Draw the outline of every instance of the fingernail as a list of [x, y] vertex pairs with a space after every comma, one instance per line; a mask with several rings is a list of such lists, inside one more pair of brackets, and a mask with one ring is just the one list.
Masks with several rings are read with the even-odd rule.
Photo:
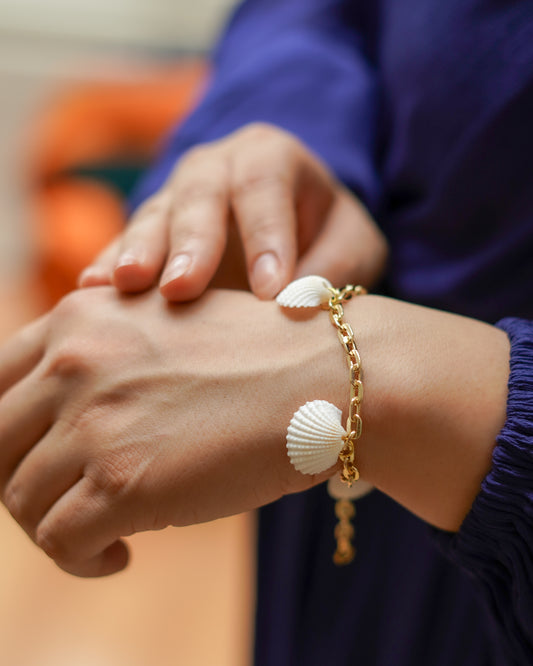
[[264, 298], [272, 298], [278, 293], [280, 286], [280, 264], [279, 260], [275, 254], [271, 252], [266, 252], [258, 257], [253, 267], [252, 282], [253, 290]]
[[189, 268], [192, 262], [192, 260], [190, 256], [186, 254], [177, 254], [171, 261], [165, 270], [160, 281], [160, 286], [163, 286], [179, 278], [185, 274]]
[[115, 265], [115, 269], [127, 266], [133, 265], [137, 265], [142, 263], [142, 258], [137, 254], [131, 251], [126, 251], [120, 255]]

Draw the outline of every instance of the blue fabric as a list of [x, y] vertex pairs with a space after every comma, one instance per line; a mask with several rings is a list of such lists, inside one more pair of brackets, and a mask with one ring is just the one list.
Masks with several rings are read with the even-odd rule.
[[361, 54], [359, 33], [350, 29], [354, 18], [348, 10], [349, 3], [332, 0], [253, 0], [244, 3], [236, 12], [224, 38], [215, 50], [213, 58], [213, 82], [199, 107], [171, 139], [155, 170], [148, 174], [132, 201], [134, 206], [156, 190], [182, 153], [195, 144], [217, 139], [249, 122], [270, 122], [292, 132], [324, 159], [343, 181], [359, 193], [369, 207], [375, 208], [379, 197], [379, 182], [372, 156], [376, 152], [377, 134], [377, 85], [372, 65]]
[[323, 487], [284, 499], [260, 511], [256, 666], [349, 666], [524, 666], [533, 664], [533, 517], [531, 508], [533, 388], [531, 383], [533, 298], [533, 3], [520, 0], [249, 0], [238, 9], [215, 52], [213, 80], [201, 105], [170, 139], [165, 152], [136, 195], [136, 203], [159, 187], [179, 156], [196, 143], [216, 139], [251, 121], [268, 121], [292, 131], [325, 160], [340, 179], [361, 196], [379, 220], [392, 246], [387, 288], [390, 295], [491, 321], [513, 316], [501, 324], [513, 339], [508, 419], [494, 453], [494, 467], [458, 536], [437, 534], [377, 491], [358, 502], [358, 554], [354, 564], [339, 570], [331, 565], [333, 506]]
[[383, 127], [385, 138], [381, 170], [386, 200], [381, 221], [393, 246], [389, 278], [392, 292], [401, 298], [493, 321], [505, 316], [532, 317], [533, 295], [533, 197], [531, 159], [533, 152], [533, 135], [529, 120], [533, 111], [533, 8], [530, 2], [499, 2], [491, 0], [390, 0], [383, 4], [382, 34], [379, 43], [385, 119]]
[[445, 552], [472, 577], [483, 593], [493, 615], [508, 637], [512, 637], [510, 647], [518, 664], [533, 664], [533, 571], [531, 554], [533, 537], [533, 322], [509, 318], [498, 322], [498, 326], [508, 333], [511, 343], [511, 372], [508, 385], [507, 420], [497, 439], [497, 446], [493, 455], [493, 468], [482, 483], [482, 489], [458, 534], [454, 536], [440, 535], [440, 540]]
[[290, 496], [263, 509], [260, 522], [256, 659], [256, 666], [280, 666], [338, 664], [342, 665], [433, 666], [507, 664], [501, 641], [496, 640], [497, 629], [482, 601], [481, 594], [458, 568], [451, 565], [434, 547], [428, 527], [386, 496], [376, 491], [357, 502], [356, 534], [357, 556], [351, 566], [340, 568], [332, 563], [334, 518], [333, 503], [323, 485], [307, 493]]

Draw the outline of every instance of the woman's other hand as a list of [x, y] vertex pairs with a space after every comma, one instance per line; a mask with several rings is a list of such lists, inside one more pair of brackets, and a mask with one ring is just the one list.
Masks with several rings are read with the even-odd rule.
[[325, 165], [292, 135], [274, 126], [258, 123], [249, 125], [218, 141], [198, 146], [184, 155], [163, 187], [137, 210], [126, 230], [80, 276], [79, 285], [83, 287], [112, 284], [121, 292], [137, 292], [147, 290], [158, 281], [163, 296], [170, 301], [186, 301], [198, 297], [208, 285], [249, 287], [260, 299], [270, 299], [295, 277], [314, 273], [326, 276], [335, 284], [356, 282], [371, 286], [382, 276], [387, 258], [387, 241], [361, 203], [333, 177]]

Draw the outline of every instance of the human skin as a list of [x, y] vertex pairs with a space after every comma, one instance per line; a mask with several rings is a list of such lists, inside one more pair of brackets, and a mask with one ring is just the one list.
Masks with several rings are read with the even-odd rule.
[[[125, 230], [80, 276], [79, 284], [83, 287], [111, 284], [124, 293], [143, 291], [159, 281], [161, 292], [169, 301], [185, 301], [198, 297], [208, 285], [250, 287], [254, 294], [263, 299], [273, 298], [290, 280], [303, 275], [317, 273], [337, 284], [356, 282], [371, 286], [382, 276], [388, 253], [386, 240], [359, 200], [337, 181], [326, 165], [294, 136], [277, 127], [264, 123], [252, 123], [217, 141], [196, 146], [182, 157], [165, 184], [136, 211]], [[234, 273], [242, 265], [237, 283]], [[228, 281], [228, 266], [233, 274]], [[224, 272], [216, 274], [220, 266]]]
[[[291, 466], [285, 451], [286, 428], [294, 411], [308, 400], [325, 399], [347, 411], [348, 376], [344, 353], [325, 311], [288, 312], [273, 302], [260, 301], [248, 292], [213, 290], [191, 304], [169, 305], [156, 290], [134, 297], [121, 297], [113, 288], [103, 287], [71, 293], [50, 313], [28, 327], [0, 349], [0, 489], [7, 508], [35, 542], [66, 571], [82, 576], [101, 576], [124, 568], [129, 555], [122, 538], [139, 531], [201, 522], [259, 507], [284, 495], [309, 488], [334, 474], [334, 467], [318, 476], [302, 475]], [[353, 325], [364, 372], [363, 434], [355, 449], [360, 475], [430, 523], [448, 530], [458, 530], [488, 470], [496, 437], [504, 421], [510, 345], [504, 332], [481, 322], [376, 296], [360, 296], [345, 304], [345, 319]]]

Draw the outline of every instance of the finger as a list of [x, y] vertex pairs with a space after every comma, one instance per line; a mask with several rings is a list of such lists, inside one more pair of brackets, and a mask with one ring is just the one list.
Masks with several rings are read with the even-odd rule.
[[149, 288], [154, 284], [161, 272], [167, 255], [168, 243], [168, 224], [172, 195], [167, 184], [161, 191], [147, 200], [135, 213], [122, 236], [113, 272], [113, 283], [121, 292], [138, 292]]
[[170, 217], [169, 238], [169, 256], [160, 281], [160, 291], [168, 300], [177, 301], [190, 300], [199, 296], [205, 289], [215, 273], [223, 255], [226, 242], [226, 233], [228, 221], [228, 174], [226, 161], [222, 148], [199, 148], [189, 154], [180, 166], [171, 185], [174, 199]]
[[92, 577], [108, 575], [123, 569], [128, 561], [128, 551], [125, 543], [118, 538], [131, 530], [124, 530], [122, 512], [115, 507], [111, 511], [109, 506], [110, 500], [109, 495], [104, 492], [95, 492], [95, 487], [91, 480], [84, 477], [64, 494], [52, 507], [39, 524], [35, 533], [35, 541], [61, 568], [72, 574], [85, 577]]
[[106, 286], [112, 284], [113, 273], [114, 267], [118, 259], [121, 241], [121, 237], [116, 239], [101, 252], [93, 262], [82, 271], [78, 278], [77, 284], [79, 288], [84, 288], [102, 286]]
[[39, 362], [44, 355], [48, 322], [48, 316], [45, 315], [24, 327], [0, 347], [0, 395], [32, 370]]
[[285, 162], [283, 155], [254, 155], [251, 159], [243, 150], [234, 161], [232, 172], [231, 202], [242, 239], [251, 289], [261, 299], [272, 299], [292, 278], [297, 256], [297, 232], [293, 177], [288, 164], [282, 166]]
[[117, 540], [109, 546], [92, 558], [83, 562], [76, 563], [72, 566], [59, 564], [62, 569], [68, 573], [81, 577], [90, 578], [107, 576], [121, 571], [127, 566], [130, 557], [128, 545], [123, 540]]
[[387, 256], [387, 245], [384, 237], [363, 206], [349, 193], [341, 191], [330, 210], [323, 228], [308, 250], [299, 261], [296, 271], [298, 277], [305, 275], [318, 274], [328, 278], [335, 286], [350, 283], [359, 283], [370, 288], [381, 276], [385, 267]]
[[55, 403], [55, 397], [51, 381], [40, 379], [36, 370], [24, 378], [5, 393], [0, 401], [0, 492], [4, 492], [6, 483], [22, 459], [32, 447], [36, 445], [47, 431], [52, 423]]
[[6, 483], [3, 495], [4, 502], [13, 517], [31, 537], [35, 539], [35, 528], [56, 501], [83, 477], [83, 464], [76, 453], [64, 446], [64, 440], [60, 435], [57, 427], [53, 427], [39, 438], [37, 445], [30, 448]]
[[298, 256], [305, 254], [323, 227], [335, 198], [339, 185], [323, 165], [308, 155], [304, 155], [301, 160], [301, 167], [297, 178], [296, 191], [297, 195], [296, 204], [298, 223]]

